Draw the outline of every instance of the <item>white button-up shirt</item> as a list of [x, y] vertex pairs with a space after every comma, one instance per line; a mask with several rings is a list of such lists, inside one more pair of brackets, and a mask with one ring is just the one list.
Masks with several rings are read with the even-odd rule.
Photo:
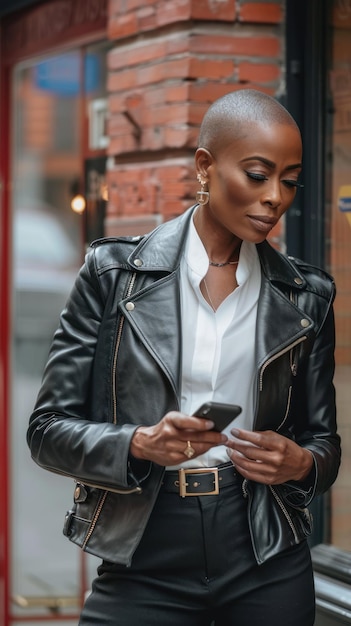
[[[208, 256], [192, 220], [190, 227], [181, 264], [182, 363], [181, 411], [189, 415], [193, 414], [203, 402], [214, 401], [235, 404], [242, 406], [242, 413], [223, 431], [228, 434], [233, 426], [251, 430], [253, 425], [255, 372], [254, 363], [257, 305], [261, 281], [260, 263], [255, 245], [244, 241], [241, 246], [240, 256], [236, 274], [238, 287], [225, 298], [215, 312], [207, 302], [200, 291], [200, 283], [208, 271], [209, 263]], [[211, 467], [229, 461], [225, 446], [216, 446], [204, 454], [174, 467]]]

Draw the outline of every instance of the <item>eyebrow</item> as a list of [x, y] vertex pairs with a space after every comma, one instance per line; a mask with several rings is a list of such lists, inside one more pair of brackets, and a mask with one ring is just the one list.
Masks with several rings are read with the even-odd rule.
[[[258, 155], [254, 155], [252, 156], [244, 159], [243, 158], [241, 162], [251, 161], [253, 160], [257, 160], [270, 167], [273, 169], [277, 166], [276, 165], [275, 163], [265, 158]], [[289, 170], [302, 169], [302, 163], [295, 163], [297, 164], [293, 164], [286, 167], [286, 170]]]

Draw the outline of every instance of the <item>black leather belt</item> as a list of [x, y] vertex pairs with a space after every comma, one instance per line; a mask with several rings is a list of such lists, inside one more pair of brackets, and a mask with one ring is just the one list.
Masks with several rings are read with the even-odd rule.
[[172, 493], [176, 493], [182, 497], [193, 496], [218, 495], [220, 488], [237, 482], [238, 476], [232, 463], [229, 463], [218, 467], [210, 468], [181, 468], [175, 471], [166, 471], [163, 478], [162, 489], [167, 492]]

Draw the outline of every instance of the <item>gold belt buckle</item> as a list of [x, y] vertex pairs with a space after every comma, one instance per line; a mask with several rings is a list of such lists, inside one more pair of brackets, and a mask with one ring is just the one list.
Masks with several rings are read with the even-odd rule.
[[[190, 496], [219, 495], [219, 488], [218, 467], [213, 468], [205, 468], [189, 469], [181, 468], [178, 470], [179, 474], [179, 493], [182, 498]], [[214, 488], [212, 491], [188, 493], [187, 490], [188, 483], [186, 481], [186, 476], [190, 474], [203, 474], [205, 473], [213, 473], [214, 479]]]

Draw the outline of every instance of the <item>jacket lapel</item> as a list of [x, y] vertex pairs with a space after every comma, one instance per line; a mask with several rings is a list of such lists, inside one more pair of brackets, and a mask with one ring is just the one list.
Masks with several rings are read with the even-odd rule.
[[180, 262], [189, 224], [194, 206], [177, 219], [164, 223], [143, 239], [127, 260], [134, 272], [143, 276], [143, 286], [139, 289], [134, 290], [131, 297], [120, 302], [119, 307], [145, 347], [152, 355], [169, 380], [174, 390], [176, 397], [180, 398], [181, 382], [181, 366], [182, 358], [181, 349], [182, 343], [180, 289], [179, 282]]
[[180, 380], [181, 372], [181, 331], [180, 308], [179, 269], [134, 293], [131, 297], [120, 302], [119, 307], [141, 342], [153, 357], [170, 381], [177, 399], [179, 398], [181, 384]]
[[258, 306], [256, 336], [256, 355], [258, 368], [276, 353], [286, 349], [301, 337], [305, 335], [310, 335], [313, 325], [312, 319], [302, 310], [297, 305], [290, 295], [306, 289], [306, 282], [304, 277], [290, 260], [279, 253], [266, 242], [257, 246], [262, 269], [262, 278], [261, 289]]

